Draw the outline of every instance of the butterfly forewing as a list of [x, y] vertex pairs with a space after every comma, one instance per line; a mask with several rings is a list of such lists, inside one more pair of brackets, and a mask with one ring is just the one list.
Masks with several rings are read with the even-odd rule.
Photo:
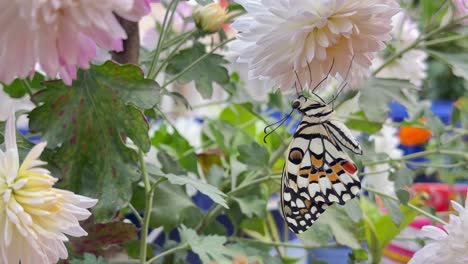
[[305, 116], [297, 129], [289, 148], [287, 159], [283, 171], [281, 193], [282, 212], [289, 228], [296, 233], [301, 233], [308, 229], [325, 210], [330, 205], [334, 203], [344, 204], [348, 200], [353, 199], [360, 189], [360, 184], [356, 166], [346, 153], [342, 149], [339, 144], [360, 155], [361, 151], [359, 144], [352, 136], [350, 131], [341, 123], [337, 121], [322, 120], [318, 123], [315, 116]]

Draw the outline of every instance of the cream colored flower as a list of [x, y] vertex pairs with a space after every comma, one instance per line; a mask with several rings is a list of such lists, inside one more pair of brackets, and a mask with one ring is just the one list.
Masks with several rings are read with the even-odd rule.
[[424, 236], [432, 240], [426, 244], [423, 248], [416, 252], [408, 264], [444, 264], [448, 263], [453, 264], [467, 264], [468, 262], [468, 196], [466, 197], [465, 207], [452, 200], [452, 207], [458, 212], [458, 216], [451, 214], [447, 225], [444, 225], [444, 229], [433, 226], [424, 226], [421, 231]]
[[66, 259], [68, 255], [64, 242], [69, 240], [66, 235], [77, 237], [88, 235], [79, 225], [79, 221], [87, 219], [91, 213], [86, 209], [95, 205], [97, 200], [74, 194], [73, 192], [52, 188], [57, 179], [51, 176], [49, 171], [41, 167], [46, 163], [38, 159], [46, 145], [45, 142], [37, 144], [29, 153], [20, 165], [16, 140], [16, 133], [14, 116], [12, 115], [7, 121], [4, 141], [5, 151], [0, 150], [0, 263], [17, 264], [42, 264], [55, 263], [62, 259]]
[[384, 41], [390, 40], [391, 22], [391, 17], [399, 11], [398, 3], [394, 0], [283, 0], [236, 0], [248, 11], [247, 15], [241, 17], [234, 22], [232, 26], [238, 33], [237, 38], [230, 47], [239, 55], [238, 61], [249, 63], [249, 78], [269, 80], [283, 89], [290, 89], [296, 81], [296, 71], [303, 85], [310, 82], [309, 73], [312, 74], [312, 87], [325, 77], [335, 59], [335, 64], [331, 72], [332, 76], [344, 78], [348, 72], [348, 68], [352, 65], [351, 70], [347, 79], [351, 83], [358, 81], [368, 70], [374, 57], [374, 53], [385, 48]]
[[219, 5], [218, 3], [212, 3], [205, 6], [199, 6], [194, 10], [193, 15], [194, 20], [197, 26], [201, 29], [206, 32], [213, 33], [221, 30], [227, 18], [227, 10]]
[[[408, 80], [416, 86], [421, 86], [423, 81], [426, 77], [427, 66], [425, 62], [428, 56], [425, 51], [417, 49], [413, 49], [403, 54], [400, 58], [395, 60], [380, 71], [377, 75], [377, 77], [386, 78], [393, 78], [405, 80]], [[393, 27], [392, 34], [393, 39], [391, 43], [395, 50], [398, 51], [406, 48], [414, 42], [419, 37], [420, 33], [415, 22], [404, 12], [401, 12], [392, 18]], [[375, 69], [381, 66], [385, 60], [381, 55], [374, 60], [373, 68]]]

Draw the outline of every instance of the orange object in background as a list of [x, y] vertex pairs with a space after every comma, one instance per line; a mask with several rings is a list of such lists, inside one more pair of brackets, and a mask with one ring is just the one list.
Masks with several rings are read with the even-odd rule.
[[403, 145], [412, 146], [416, 145], [420, 145], [426, 143], [432, 136], [431, 132], [427, 129], [425, 128], [417, 127], [403, 126], [402, 128], [401, 126], [399, 133], [400, 143]]

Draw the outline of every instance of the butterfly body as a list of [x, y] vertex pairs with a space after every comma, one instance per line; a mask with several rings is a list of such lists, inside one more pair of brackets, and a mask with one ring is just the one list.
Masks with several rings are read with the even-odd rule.
[[357, 174], [357, 167], [343, 150], [345, 148], [357, 154], [362, 154], [361, 148], [345, 125], [338, 121], [332, 119], [333, 109], [323, 102], [312, 100], [300, 95], [292, 104], [293, 108], [302, 113], [303, 117], [297, 129], [289, 146], [287, 159], [283, 171], [281, 191], [281, 203], [283, 215], [290, 229], [296, 233], [301, 233], [308, 229], [323, 212], [333, 203], [343, 204], [354, 197], [360, 191], [360, 183]]

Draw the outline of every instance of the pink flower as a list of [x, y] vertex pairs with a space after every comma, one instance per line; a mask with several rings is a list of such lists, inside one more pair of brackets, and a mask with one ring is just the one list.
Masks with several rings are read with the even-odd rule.
[[136, 21], [150, 11], [149, 0], [102, 0], [98, 1], [84, 0], [26, 0], [18, 1], [0, 0], [0, 9], [2, 13], [0, 24], [9, 26], [3, 28], [0, 32], [0, 64], [4, 65], [0, 70], [0, 81], [9, 84], [16, 78], [24, 78], [34, 73], [36, 63], [49, 77], [56, 78], [58, 74], [66, 84], [71, 84], [72, 79], [76, 78], [76, 67], [88, 68], [90, 61], [97, 57], [97, 46], [107, 50], [122, 51], [122, 39], [127, 38], [126, 33], [117, 20], [114, 13], [129, 20]]
[[[468, 0], [454, 0], [454, 4], [456, 5], [457, 11], [457, 16], [461, 17], [466, 16], [468, 15]], [[468, 24], [468, 18], [462, 21], [463, 24]]]

